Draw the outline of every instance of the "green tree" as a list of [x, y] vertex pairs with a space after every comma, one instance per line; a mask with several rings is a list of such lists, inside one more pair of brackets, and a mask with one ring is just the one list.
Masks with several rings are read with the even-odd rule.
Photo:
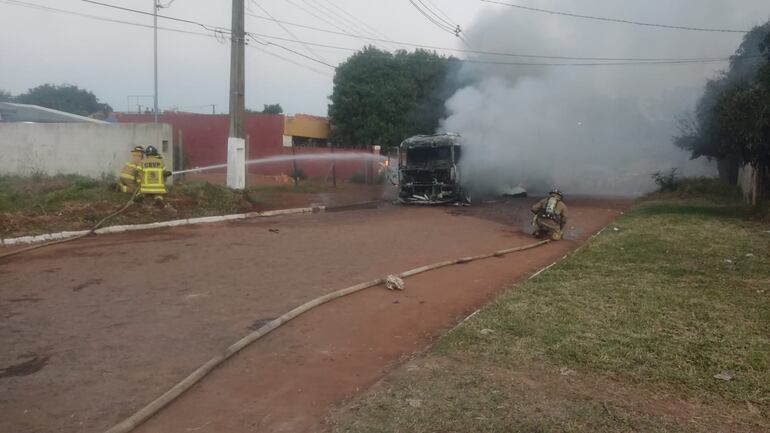
[[264, 104], [264, 108], [261, 113], [268, 114], [283, 114], [283, 110], [280, 104]]
[[443, 91], [450, 59], [425, 50], [418, 50], [411, 53], [401, 50], [393, 54], [370, 46], [356, 53], [338, 67], [334, 79], [334, 90], [330, 97], [329, 114], [333, 123], [332, 140], [335, 144], [345, 147], [358, 147], [375, 144], [385, 147], [397, 146], [404, 138], [412, 135], [433, 133], [444, 114], [444, 102], [451, 93]]
[[0, 102], [13, 102], [14, 99], [11, 93], [2, 89], [0, 89]]
[[[760, 99], [767, 86], [760, 83], [762, 75], [766, 74], [768, 61], [767, 55], [770, 50], [770, 22], [747, 33], [743, 41], [731, 59], [729, 69], [718, 77], [708, 82], [703, 95], [698, 103], [693, 117], [681, 121], [681, 134], [673, 139], [677, 146], [690, 152], [693, 159], [703, 156], [723, 161], [730, 161], [736, 166], [742, 163], [751, 163], [761, 158], [755, 152], [759, 148], [753, 143], [762, 131], [749, 130], [753, 127], [761, 127], [762, 121], [753, 116], [761, 116], [762, 110], [766, 108], [767, 99]], [[737, 174], [736, 167], [732, 167], [731, 174], [727, 177], [734, 181]], [[746, 105], [750, 101], [755, 101], [760, 104], [754, 108]], [[753, 117], [743, 119], [742, 115]]]
[[15, 98], [15, 102], [36, 105], [85, 116], [102, 111], [112, 111], [112, 108], [107, 104], [99, 102], [98, 98], [91, 92], [73, 85], [65, 84], [60, 85], [44, 84], [43, 85], [30, 89], [25, 93], [19, 95]]

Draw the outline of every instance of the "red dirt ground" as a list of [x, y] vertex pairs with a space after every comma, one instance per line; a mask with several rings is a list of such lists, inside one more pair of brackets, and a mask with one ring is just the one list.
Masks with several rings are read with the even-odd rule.
[[[519, 229], [526, 225], [529, 200], [519, 199], [464, 208], [396, 207], [259, 220], [94, 237], [29, 253], [0, 263], [0, 432], [102, 432], [143, 406], [255, 326], [321, 294], [377, 277], [442, 260], [532, 243]], [[365, 389], [414, 352], [422, 350], [462, 318], [494, 297], [501, 289], [560, 258], [613, 219], [629, 203], [625, 201], [585, 200], [571, 203], [570, 239], [525, 252], [439, 270], [407, 279], [403, 293], [374, 288], [325, 305], [298, 318], [244, 350], [140, 428], [138, 432], [323, 432], [329, 407]]]

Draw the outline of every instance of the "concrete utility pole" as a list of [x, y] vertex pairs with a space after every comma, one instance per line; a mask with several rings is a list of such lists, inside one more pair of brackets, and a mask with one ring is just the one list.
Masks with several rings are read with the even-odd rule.
[[227, 177], [227, 186], [234, 189], [245, 189], [245, 137], [244, 124], [245, 102], [245, 12], [244, 0], [232, 0], [232, 6], [230, 88], [230, 122], [228, 144]]
[[154, 123], [158, 123], [158, 30], [157, 19], [158, 11], [160, 7], [159, 0], [153, 0], [154, 31]]

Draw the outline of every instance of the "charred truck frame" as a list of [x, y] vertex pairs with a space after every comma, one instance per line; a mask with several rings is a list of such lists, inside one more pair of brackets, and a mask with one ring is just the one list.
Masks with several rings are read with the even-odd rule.
[[403, 203], [428, 204], [455, 203], [459, 202], [470, 203], [470, 197], [461, 185], [460, 173], [458, 166], [461, 156], [461, 137], [456, 134], [439, 134], [414, 136], [403, 141], [399, 147], [399, 164], [398, 169], [399, 201]]

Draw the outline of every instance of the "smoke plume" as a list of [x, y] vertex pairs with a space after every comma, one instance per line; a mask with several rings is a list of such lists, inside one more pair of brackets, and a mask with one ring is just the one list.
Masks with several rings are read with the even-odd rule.
[[[727, 63], [718, 63], [617, 66], [511, 66], [464, 63], [453, 77], [460, 88], [446, 103], [447, 117], [441, 121], [440, 131], [461, 133], [466, 146], [461, 167], [464, 178], [476, 192], [500, 193], [518, 184], [537, 194], [555, 185], [571, 194], [638, 195], [654, 188], [650, 173], [677, 168], [682, 175], [715, 175], [715, 164], [704, 160], [691, 161], [688, 154], [674, 147], [670, 139], [678, 133], [678, 119], [692, 111], [707, 79], [714, 77]], [[487, 9], [466, 32], [469, 44], [474, 50], [588, 57], [651, 58], [698, 58], [729, 57], [740, 43], [743, 34], [698, 32], [631, 26], [534, 13], [505, 7]], [[749, 28], [762, 23], [770, 10], [764, 1], [746, 0], [737, 5], [727, 0], [685, 1], [628, 1], [598, 0], [587, 4], [552, 0], [538, 3], [538, 7], [561, 10], [575, 10], [601, 16], [626, 17], [652, 22], [727, 28]], [[597, 63], [593, 61], [494, 57], [483, 56], [468, 59], [528, 62]]]

